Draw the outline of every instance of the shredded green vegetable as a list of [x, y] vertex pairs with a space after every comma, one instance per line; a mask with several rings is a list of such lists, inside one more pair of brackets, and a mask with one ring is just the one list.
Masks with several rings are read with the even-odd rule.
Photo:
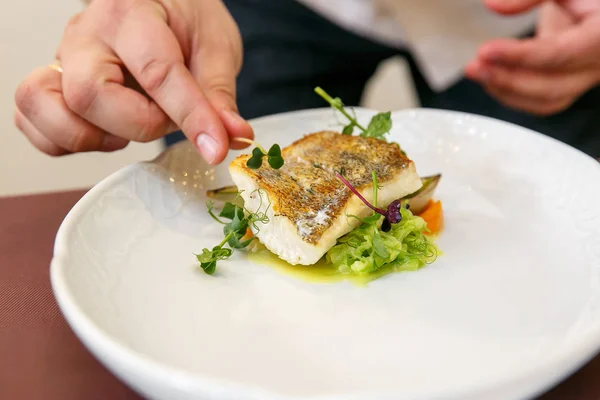
[[362, 219], [362, 225], [339, 239], [337, 244], [326, 253], [327, 261], [335, 266], [341, 272], [361, 274], [373, 273], [386, 265], [397, 271], [411, 271], [419, 269], [435, 261], [439, 253], [438, 247], [423, 234], [427, 229], [425, 221], [421, 218], [412, 214], [407, 208], [401, 208], [402, 221], [393, 225], [389, 232], [380, 231], [380, 224], [383, 217], [378, 214]]
[[[375, 213], [368, 217], [361, 219], [361, 225], [338, 240], [336, 245], [327, 252], [326, 260], [343, 273], [366, 274], [372, 273], [385, 266], [396, 271], [413, 271], [421, 268], [435, 261], [440, 252], [437, 246], [425, 235], [428, 231], [426, 222], [420, 217], [413, 215], [410, 210], [400, 206], [401, 221], [392, 225], [388, 233], [380, 229], [384, 218], [381, 214]], [[376, 199], [378, 188], [375, 174], [373, 174], [373, 198]]]

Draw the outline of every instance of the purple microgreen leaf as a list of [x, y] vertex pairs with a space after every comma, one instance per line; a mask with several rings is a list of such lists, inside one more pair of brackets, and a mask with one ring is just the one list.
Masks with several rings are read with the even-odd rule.
[[389, 204], [385, 215], [389, 222], [393, 224], [399, 223], [402, 219], [402, 217], [400, 211], [401, 204], [401, 200], [398, 199], [393, 201], [393, 202]]

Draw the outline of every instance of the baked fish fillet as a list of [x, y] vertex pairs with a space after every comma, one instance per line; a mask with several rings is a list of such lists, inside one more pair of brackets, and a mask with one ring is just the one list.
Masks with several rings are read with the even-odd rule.
[[372, 171], [376, 171], [379, 186], [378, 195], [378, 207], [385, 207], [394, 200], [417, 191], [422, 185], [413, 162], [403, 155], [397, 145], [376, 139], [344, 135], [329, 130], [308, 135], [282, 150], [284, 166], [277, 170], [270, 167], [265, 160], [261, 168], [254, 170], [247, 167], [246, 163], [250, 155], [241, 155], [230, 164], [229, 171], [244, 200], [246, 208], [251, 212], [264, 211], [270, 205], [267, 211], [269, 223], [259, 225], [260, 230], [254, 234], [269, 250], [290, 264], [310, 265], [315, 263], [335, 244], [337, 239], [355, 228], [360, 221], [347, 215], [365, 217], [373, 213], [334, 175], [337, 170], [369, 201], [373, 202]]

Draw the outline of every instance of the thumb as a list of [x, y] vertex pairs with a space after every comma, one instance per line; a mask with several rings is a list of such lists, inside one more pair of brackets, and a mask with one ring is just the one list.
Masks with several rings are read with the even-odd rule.
[[485, 3], [488, 8], [497, 13], [505, 15], [512, 15], [521, 13], [526, 12], [546, 2], [548, 0], [485, 0]]
[[202, 88], [207, 98], [219, 116], [225, 128], [230, 139], [230, 147], [233, 149], [239, 149], [249, 146], [245, 143], [234, 140], [237, 137], [250, 139], [254, 138], [253, 130], [249, 123], [239, 115], [236, 99], [236, 81], [237, 71], [236, 64], [231, 54], [226, 54], [216, 51], [205, 57], [198, 56], [192, 64], [191, 69], [193, 75]]

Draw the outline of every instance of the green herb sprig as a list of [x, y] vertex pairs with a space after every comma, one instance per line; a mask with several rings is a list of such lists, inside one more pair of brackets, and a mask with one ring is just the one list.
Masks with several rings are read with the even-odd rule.
[[[269, 222], [269, 218], [266, 214], [270, 206], [270, 203], [263, 212], [261, 211], [263, 198], [259, 189], [252, 193], [257, 193], [260, 197], [260, 203], [257, 212], [252, 213], [243, 207], [231, 202], [226, 202], [218, 216], [214, 212], [214, 203], [211, 201], [207, 202], [208, 213], [214, 220], [223, 225], [224, 239], [217, 245], [210, 249], [204, 248], [201, 254], [196, 254], [197, 259], [205, 273], [210, 275], [214, 274], [218, 261], [225, 260], [231, 257], [235, 249], [243, 249], [249, 246], [255, 238], [255, 236], [245, 239], [249, 226], [253, 228], [256, 233], [260, 230], [257, 223], [265, 224]], [[225, 223], [224, 219], [230, 221]]]
[[387, 112], [379, 113], [373, 116], [369, 124], [366, 128], [357, 121], [355, 116], [348, 113], [344, 107], [346, 107], [339, 97], [334, 98], [332, 97], [320, 87], [317, 87], [313, 90], [326, 101], [336, 110], [338, 111], [348, 119], [349, 123], [345, 125], [342, 131], [342, 134], [347, 135], [352, 135], [355, 127], [361, 131], [360, 136], [363, 137], [370, 137], [382, 140], [385, 140], [385, 135], [388, 134], [392, 127], [391, 112]]
[[266, 155], [268, 164], [274, 169], [279, 169], [284, 165], [284, 161], [281, 153], [281, 149], [278, 144], [274, 144], [270, 147], [269, 151], [267, 151], [257, 143], [251, 139], [243, 138], [235, 138], [236, 141], [244, 142], [249, 144], [253, 144], [255, 147], [252, 152], [252, 156], [248, 160], [246, 164], [250, 169], [259, 169], [262, 165], [263, 159]]

